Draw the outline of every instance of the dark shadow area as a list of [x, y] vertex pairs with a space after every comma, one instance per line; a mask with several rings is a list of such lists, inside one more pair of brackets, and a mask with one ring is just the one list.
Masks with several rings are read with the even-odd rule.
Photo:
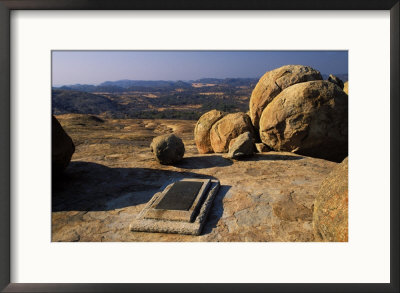
[[[337, 142], [333, 142], [331, 143], [324, 141], [324, 144], [319, 147], [298, 150], [300, 151], [296, 152], [301, 155], [311, 157], [318, 158], [339, 163], [343, 161], [348, 155], [348, 149], [347, 140], [344, 144], [340, 144]], [[323, 151], [320, 150], [322, 149]]]
[[280, 160], [300, 160], [304, 158], [300, 156], [283, 155], [271, 154], [265, 153], [267, 154], [255, 154], [254, 156], [241, 159], [239, 160], [244, 161], [261, 161], [265, 160], [269, 161]]
[[219, 190], [218, 193], [214, 199], [211, 209], [207, 218], [205, 226], [203, 228], [201, 235], [210, 234], [213, 229], [217, 227], [217, 224], [220, 218], [222, 217], [224, 209], [223, 204], [223, 198], [224, 198], [231, 187], [232, 186], [226, 185], [221, 185]]
[[231, 160], [223, 158], [222, 156], [218, 155], [208, 155], [210, 156], [190, 157], [184, 157], [182, 161], [175, 164], [174, 165], [174, 166], [185, 169], [199, 169], [217, 167], [226, 167], [232, 165], [233, 163]]
[[71, 162], [63, 174], [52, 179], [52, 212], [65, 211], [103, 211], [117, 209], [140, 204], [147, 203], [154, 194], [169, 184], [186, 177], [192, 178], [215, 179], [214, 177], [190, 172], [180, 172], [156, 169], [142, 168], [112, 168], [99, 164], [88, 162]]

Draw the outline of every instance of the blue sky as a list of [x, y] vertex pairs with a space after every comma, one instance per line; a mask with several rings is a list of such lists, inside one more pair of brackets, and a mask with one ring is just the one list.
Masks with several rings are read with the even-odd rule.
[[209, 77], [218, 78], [259, 77], [267, 71], [288, 64], [298, 64], [311, 66], [324, 74], [348, 74], [348, 51], [343, 51], [52, 51], [52, 80], [53, 86], [76, 84], [98, 84], [105, 81], [112, 81], [124, 79], [139, 80], [191, 80]]

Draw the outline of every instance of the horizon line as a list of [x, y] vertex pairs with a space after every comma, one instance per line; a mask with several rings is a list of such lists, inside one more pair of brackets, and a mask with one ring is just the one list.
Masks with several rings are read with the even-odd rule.
[[[203, 79], [216, 79], [220, 80], [227, 79], [259, 79], [263, 76], [262, 75], [259, 77], [226, 77], [222, 78], [210, 77], [201, 77], [203, 78], [185, 80], [183, 79], [170, 80], [158, 79], [129, 79], [107, 80], [103, 81], [99, 83], [84, 83], [64, 84], [52, 84], [52, 87], [70, 86], [79, 85], [89, 85], [98, 86], [103, 83], [108, 82], [129, 81], [157, 81], [176, 82], [180, 81], [184, 82], [188, 82], [195, 81]], [[348, 73], [322, 73], [321, 71], [321, 75], [330, 75], [328, 74], [337, 75], [344, 75], [342, 74], [348, 75]]]

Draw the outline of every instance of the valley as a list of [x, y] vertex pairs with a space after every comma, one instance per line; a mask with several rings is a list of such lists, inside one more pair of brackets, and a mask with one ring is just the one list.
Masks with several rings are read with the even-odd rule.
[[89, 114], [95, 114], [107, 118], [177, 119], [196, 120], [204, 113], [212, 109], [228, 112], [247, 112], [251, 92], [258, 79], [207, 79], [189, 82], [143, 81], [129, 81], [107, 82], [98, 86], [78, 85], [53, 88], [52, 93], [53, 114], [59, 115], [68, 113]]

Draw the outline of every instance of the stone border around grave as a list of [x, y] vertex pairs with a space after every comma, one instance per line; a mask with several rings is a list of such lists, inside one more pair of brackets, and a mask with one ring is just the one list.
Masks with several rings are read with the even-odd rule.
[[202, 182], [203, 184], [196, 197], [192, 205], [189, 210], [177, 210], [155, 209], [155, 208], [164, 197], [171, 188], [174, 183], [171, 183], [157, 198], [151, 205], [143, 217], [146, 219], [172, 220], [179, 221], [193, 222], [195, 217], [204, 198], [209, 188], [210, 184], [210, 179], [188, 179], [186, 178], [179, 181], [185, 181]]
[[135, 220], [131, 222], [129, 227], [130, 231], [137, 232], [149, 232], [172, 233], [194, 235], [200, 235], [207, 218], [210, 209], [212, 205], [214, 199], [219, 190], [220, 184], [218, 180], [210, 180], [210, 185], [209, 190], [197, 216], [193, 222], [186, 222], [170, 220], [154, 219], [147, 219], [143, 217], [147, 212], [154, 204], [157, 199], [162, 195], [162, 191], [155, 194]]

